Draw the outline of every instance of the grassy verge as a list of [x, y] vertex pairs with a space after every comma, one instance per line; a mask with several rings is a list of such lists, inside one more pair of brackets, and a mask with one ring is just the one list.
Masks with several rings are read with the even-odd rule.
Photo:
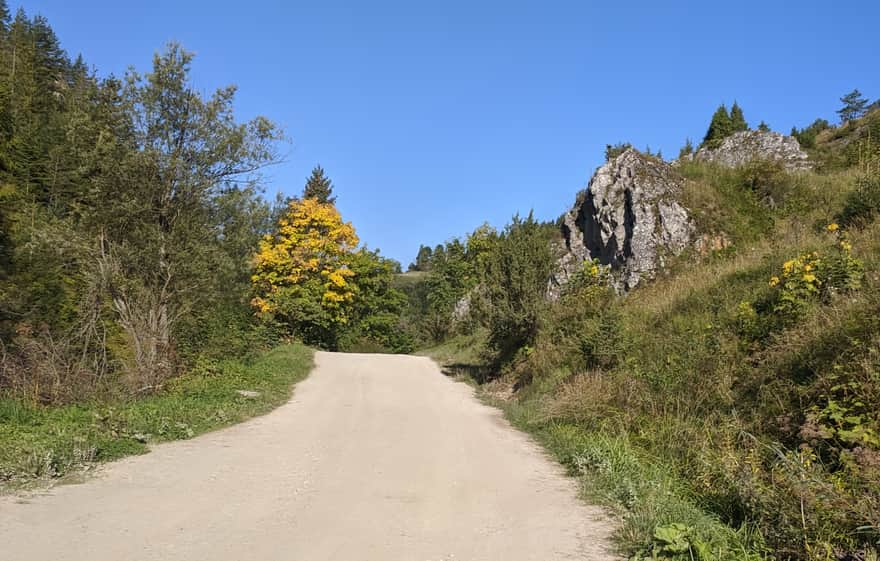
[[126, 402], [82, 404], [59, 407], [40, 407], [9, 399], [0, 399], [0, 486], [13, 486], [42, 478], [56, 478], [90, 465], [148, 451], [148, 443], [185, 439], [263, 414], [285, 402], [291, 394], [293, 385], [306, 377], [313, 365], [311, 349], [298, 344], [280, 346], [247, 361], [227, 360], [204, 364], [189, 374], [176, 379], [160, 394]]
[[663, 536], [666, 531], [679, 543], [680, 551], [704, 559], [756, 560], [764, 558], [765, 549], [761, 537], [744, 526], [736, 530], [702, 507], [690, 491], [689, 483], [678, 477], [676, 469], [638, 445], [624, 433], [589, 428], [581, 424], [547, 418], [536, 401], [523, 404], [512, 401], [498, 404], [514, 426], [534, 436], [580, 483], [583, 497], [592, 503], [606, 506], [616, 513], [620, 522], [615, 535], [615, 541], [621, 552], [635, 559], [676, 557], [671, 551], [662, 549], [671, 545]]
[[475, 385], [484, 381], [488, 372], [484, 355], [484, 341], [487, 334], [486, 329], [479, 329], [475, 333], [467, 335], [463, 334], [456, 335], [432, 347], [420, 350], [416, 354], [429, 357], [439, 364], [445, 373], [467, 383]]
[[504, 379], [483, 385], [469, 372], [485, 370], [480, 360], [485, 332], [468, 336], [457, 336], [438, 346], [423, 350], [419, 354], [431, 357], [447, 372], [477, 387], [477, 396], [486, 403], [501, 409], [513, 426], [529, 434], [566, 468], [569, 475], [578, 479], [583, 498], [591, 503], [608, 507], [621, 521], [614, 537], [619, 551], [633, 559], [650, 559], [656, 549], [658, 558], [674, 557], [661, 549], [669, 544], [663, 538], [665, 529], [679, 545], [687, 543], [686, 551], [702, 550], [701, 559], [759, 560], [765, 557], [766, 549], [760, 536], [745, 526], [735, 529], [704, 508], [690, 490], [690, 484], [679, 477], [677, 469], [630, 438], [625, 431], [568, 420], [555, 414], [545, 392], [527, 392], [517, 394], [501, 391], [499, 387], [511, 382]]

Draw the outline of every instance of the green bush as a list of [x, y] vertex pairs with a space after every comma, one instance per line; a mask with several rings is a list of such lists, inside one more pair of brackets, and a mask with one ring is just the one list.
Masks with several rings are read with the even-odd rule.
[[739, 171], [741, 181], [744, 187], [754, 192], [763, 203], [772, 208], [776, 208], [782, 205], [785, 201], [792, 188], [792, 179], [787, 172], [781, 162], [764, 160], [754, 160], [744, 165]]
[[490, 328], [489, 346], [496, 354], [496, 361], [501, 364], [511, 360], [518, 350], [533, 343], [539, 329], [541, 313], [546, 305], [545, 295], [550, 277], [554, 267], [554, 261], [550, 248], [548, 230], [530, 214], [525, 220], [516, 215], [500, 237], [497, 249], [488, 256], [484, 280], [485, 284], [487, 312], [487, 322]]
[[799, 130], [799, 129], [793, 127], [791, 134], [793, 136], [797, 139], [802, 148], [807, 149], [813, 149], [816, 145], [816, 138], [818, 134], [830, 128], [830, 123], [824, 119], [818, 118], [809, 126]]
[[862, 226], [876, 219], [880, 213], [880, 175], [871, 177], [863, 177], [858, 180], [857, 187], [854, 191], [850, 192], [845, 201], [844, 206], [838, 217], [840, 224], [845, 227], [853, 226], [857, 227]]
[[415, 344], [410, 334], [400, 328], [400, 317], [397, 313], [385, 312], [371, 314], [344, 332], [340, 337], [338, 345], [340, 350], [347, 352], [394, 353], [409, 353], [414, 350]]

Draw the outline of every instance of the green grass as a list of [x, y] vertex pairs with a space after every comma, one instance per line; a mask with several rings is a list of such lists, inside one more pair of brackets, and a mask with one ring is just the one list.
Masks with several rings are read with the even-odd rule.
[[[56, 407], [37, 406], [10, 399], [0, 399], [0, 486], [11, 486], [43, 478], [56, 478], [90, 465], [148, 451], [148, 443], [185, 439], [266, 413], [289, 399], [294, 384], [305, 378], [313, 366], [312, 350], [300, 344], [282, 345], [248, 360], [226, 360], [203, 363], [192, 372], [173, 380], [162, 393], [140, 399], [114, 403], [81, 404]], [[257, 392], [255, 397], [241, 396], [239, 389]]]
[[695, 538], [707, 545], [715, 559], [760, 559], [763, 546], [758, 537], [746, 529], [735, 530], [702, 508], [690, 494], [688, 484], [675, 475], [675, 470], [656, 457], [647, 453], [625, 435], [616, 435], [609, 431], [588, 428], [581, 424], [547, 419], [538, 402], [525, 403], [507, 402], [500, 405], [514, 426], [531, 434], [574, 476], [580, 479], [582, 493], [587, 500], [610, 507], [617, 513], [620, 523], [616, 533], [616, 540], [621, 550], [629, 554], [648, 555], [654, 542], [653, 535], [658, 526], [676, 523], [686, 526]]
[[489, 370], [486, 364], [485, 355], [485, 342], [488, 331], [482, 328], [470, 334], [458, 334], [432, 347], [420, 350], [416, 354], [429, 357], [436, 361], [447, 375], [453, 376], [468, 383], [481, 383], [486, 380]]
[[483, 339], [485, 336], [485, 331], [480, 331], [480, 333], [474, 334], [461, 334], [453, 336], [439, 344], [419, 351], [416, 354], [430, 357], [442, 364], [460, 363], [467, 364], [478, 364], [482, 362]]
[[[726, 524], [716, 515], [704, 509], [690, 491], [689, 483], [677, 475], [677, 469], [632, 440], [626, 433], [607, 427], [564, 419], [549, 411], [545, 392], [519, 392], [514, 399], [498, 399], [494, 386], [479, 386], [478, 395], [484, 402], [499, 408], [516, 428], [530, 434], [579, 481], [582, 495], [589, 502], [610, 507], [620, 521], [615, 537], [620, 551], [628, 555], [649, 555], [654, 542], [653, 535], [658, 526], [674, 523], [684, 524], [695, 538], [708, 545], [714, 559], [749, 560], [763, 559], [766, 550], [759, 535], [744, 526], [737, 530]], [[485, 333], [456, 336], [437, 346], [424, 350], [419, 353], [437, 360], [445, 370], [456, 374], [473, 384], [478, 384], [465, 367], [480, 368]]]
[[407, 271], [409, 272], [399, 273], [394, 275], [394, 282], [396, 287], [399, 288], [406, 285], [416, 284], [424, 280], [428, 275], [428, 273], [423, 271]]

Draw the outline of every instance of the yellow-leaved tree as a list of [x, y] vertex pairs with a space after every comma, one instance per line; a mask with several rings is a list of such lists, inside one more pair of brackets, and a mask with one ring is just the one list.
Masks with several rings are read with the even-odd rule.
[[351, 281], [354, 274], [351, 267], [353, 256], [359, 241], [352, 225], [343, 221], [334, 204], [314, 198], [291, 201], [285, 213], [280, 219], [275, 232], [264, 237], [255, 258], [255, 270], [252, 278], [255, 294], [252, 303], [258, 315], [265, 320], [279, 323], [307, 343], [327, 348], [335, 348], [339, 328], [348, 321], [356, 289]]

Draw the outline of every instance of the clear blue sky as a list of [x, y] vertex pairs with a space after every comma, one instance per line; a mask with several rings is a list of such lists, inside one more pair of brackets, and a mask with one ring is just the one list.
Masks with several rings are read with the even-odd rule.
[[564, 211], [601, 161], [605, 144], [625, 140], [674, 156], [687, 136], [699, 140], [716, 105], [738, 100], [752, 126], [763, 120], [783, 133], [821, 117], [834, 119], [839, 96], [857, 87], [872, 100], [880, 96], [880, 1], [866, 0], [842, 3], [816, 0], [740, 2], [438, 0], [362, 1], [204, 1], [34, 0], [21, 3], [29, 14], [45, 14], [71, 56], [79, 53], [102, 74], [122, 74], [129, 64], [146, 71], [153, 53], [174, 39], [197, 54], [192, 78], [205, 93], [230, 82], [239, 86], [236, 108], [242, 118], [262, 114], [282, 125], [293, 142], [283, 148], [287, 161], [269, 170], [267, 192], [298, 193], [311, 168], [320, 161], [334, 182], [342, 215], [353, 222], [364, 242], [407, 265], [421, 243], [434, 244], [471, 230], [486, 220], [500, 227], [515, 213], [534, 210], [538, 218], [553, 219]]

